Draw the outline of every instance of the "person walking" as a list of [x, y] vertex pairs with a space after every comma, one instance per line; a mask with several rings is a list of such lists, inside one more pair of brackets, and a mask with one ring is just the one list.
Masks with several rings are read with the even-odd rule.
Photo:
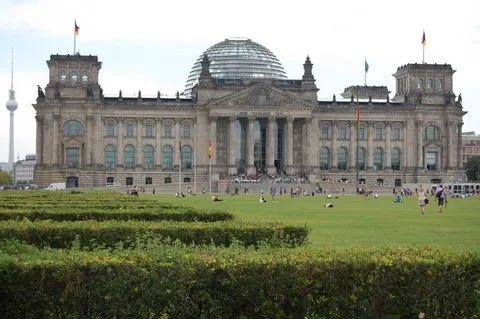
[[421, 214], [424, 214], [425, 208], [427, 204], [427, 199], [425, 191], [421, 185], [420, 188], [418, 192], [418, 203], [420, 207]]
[[442, 213], [444, 204], [446, 201], [446, 192], [442, 185], [439, 186], [441, 187], [437, 188], [435, 195], [438, 205], [438, 213]]

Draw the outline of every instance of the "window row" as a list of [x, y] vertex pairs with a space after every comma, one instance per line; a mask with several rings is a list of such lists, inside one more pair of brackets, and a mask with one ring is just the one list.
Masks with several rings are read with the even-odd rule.
[[[162, 158], [161, 162], [163, 169], [173, 169], [174, 165], [173, 159], [174, 151], [173, 146], [167, 145], [162, 148], [161, 154]], [[105, 168], [110, 169], [116, 168], [117, 164], [117, 150], [114, 145], [110, 144], [105, 147]], [[134, 168], [135, 166], [136, 151], [133, 145], [127, 145], [123, 151], [123, 164], [124, 168]], [[146, 145], [143, 150], [143, 168], [152, 169], [155, 167], [154, 147], [150, 145]], [[180, 158], [182, 168], [188, 169], [192, 168], [192, 150], [189, 146], [185, 145], [181, 147]]]
[[[65, 123], [63, 130], [64, 136], [84, 136], [84, 127], [79, 121], [75, 120], [70, 120]], [[135, 125], [131, 123], [127, 123], [124, 127], [124, 136], [131, 137], [136, 136], [136, 129], [140, 129], [140, 125]], [[163, 137], [174, 137], [174, 132], [172, 124], [163, 124]], [[143, 126], [143, 136], [148, 137], [154, 137], [154, 132], [152, 124], [147, 124]], [[115, 137], [115, 125], [110, 123], [106, 125], [106, 130], [105, 135], [108, 137]], [[182, 136], [187, 138], [191, 137], [191, 125], [182, 125]]]
[[[135, 136], [135, 129], [139, 129], [135, 125], [131, 123], [126, 123], [124, 129], [124, 133], [123, 131], [124, 136]], [[163, 124], [163, 137], [174, 137], [174, 126], [171, 124]], [[144, 125], [144, 129], [143, 133], [145, 137], [154, 137], [154, 132], [152, 123]], [[110, 137], [115, 136], [115, 125], [110, 123], [106, 124], [106, 129], [105, 136]], [[191, 137], [191, 125], [182, 125], [182, 137]]]
[[[337, 139], [341, 140], [345, 140], [349, 139], [348, 132], [348, 127], [338, 127], [338, 134]], [[401, 140], [401, 130], [397, 127], [393, 127], [391, 133], [391, 140]], [[380, 127], [375, 127], [375, 133], [374, 139], [378, 140], [382, 140], [384, 137], [384, 128]], [[321, 139], [327, 139], [331, 138], [331, 133], [329, 127], [321, 127]], [[358, 131], [358, 136], [359, 140], [365, 140], [366, 136], [365, 127], [360, 127]]]
[[[77, 82], [78, 80], [78, 78], [77, 71], [70, 71], [67, 77], [67, 72], [63, 70], [62, 69], [59, 73], [59, 78], [60, 82], [68, 82], [66, 81]], [[88, 72], [86, 71], [82, 71], [81, 74], [81, 81], [83, 82], [87, 82], [88, 80]]]
[[[337, 161], [336, 165], [339, 170], [346, 170], [348, 166], [348, 152], [346, 148], [342, 147], [337, 149]], [[327, 170], [331, 168], [330, 150], [325, 147], [320, 148], [320, 169]], [[373, 155], [373, 165], [376, 170], [383, 170], [384, 168], [384, 153], [383, 149], [379, 148], [375, 148]], [[385, 163], [385, 164], [390, 166], [393, 170], [400, 170], [400, 150], [397, 148], [393, 148], [391, 151], [391, 163]], [[365, 161], [366, 155], [365, 157], [366, 152], [364, 148], [358, 148], [358, 163], [360, 171], [366, 169]]]
[[[133, 177], [126, 177], [125, 182], [126, 186], [130, 186], [134, 185], [134, 181]], [[106, 181], [106, 185], [114, 185], [115, 183], [115, 178], [113, 177], [107, 177]], [[145, 177], [145, 181], [144, 184], [147, 185], [152, 185], [153, 183], [153, 178], [151, 177]], [[165, 177], [164, 176], [163, 181], [165, 184], [169, 184], [173, 182], [171, 177]], [[183, 182], [185, 183], [189, 183], [191, 182], [191, 178], [189, 177], [183, 177]], [[144, 193], [145, 189], [143, 189]]]

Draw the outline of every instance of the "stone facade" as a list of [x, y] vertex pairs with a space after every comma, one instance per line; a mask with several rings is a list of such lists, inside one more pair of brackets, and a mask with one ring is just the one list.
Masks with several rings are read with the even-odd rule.
[[[64, 55], [52, 55], [47, 63], [50, 70], [50, 77], [44, 93], [39, 86], [37, 103], [33, 105], [36, 110], [37, 129], [36, 146], [37, 162], [34, 173], [35, 183], [42, 186], [61, 181], [80, 187], [97, 187], [109, 184], [123, 185], [133, 183], [141, 185], [185, 182], [192, 183], [194, 179], [203, 186], [209, 181], [210, 167], [214, 183], [238, 173], [255, 174], [259, 172], [309, 176], [309, 180], [332, 179], [356, 180], [357, 152], [357, 138], [358, 134], [359, 177], [363, 181], [388, 185], [437, 181], [452, 182], [463, 179], [461, 148], [463, 111], [460, 99], [456, 102], [452, 80], [454, 71], [450, 65], [422, 64], [407, 64], [396, 71], [396, 92], [393, 100], [359, 102], [360, 122], [357, 130], [356, 101], [318, 101], [315, 80], [312, 74], [312, 64], [307, 56], [304, 66], [304, 74], [301, 80], [216, 79], [210, 76], [208, 58], [204, 57], [199, 82], [193, 89], [191, 98], [163, 98], [158, 91], [157, 98], [143, 98], [140, 91], [137, 97], [123, 97], [121, 90], [116, 97], [104, 97], [98, 78], [101, 65], [96, 56]], [[208, 160], [209, 142], [213, 150], [213, 158]]]

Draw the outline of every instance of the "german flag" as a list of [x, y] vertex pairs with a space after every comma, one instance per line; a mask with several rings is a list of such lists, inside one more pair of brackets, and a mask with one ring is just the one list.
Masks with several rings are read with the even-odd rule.
[[356, 113], [357, 129], [357, 130], [359, 129], [360, 119], [360, 112], [358, 102], [356, 105], [356, 111], [355, 109]]
[[209, 141], [208, 152], [208, 159], [211, 160], [212, 158], [213, 150], [212, 146], [211, 141]]
[[421, 43], [424, 47], [426, 44], [426, 40], [425, 31], [423, 31], [422, 42]]
[[76, 19], [75, 21], [74, 28], [74, 32], [77, 37], [79, 34], [79, 27], [76, 23]]

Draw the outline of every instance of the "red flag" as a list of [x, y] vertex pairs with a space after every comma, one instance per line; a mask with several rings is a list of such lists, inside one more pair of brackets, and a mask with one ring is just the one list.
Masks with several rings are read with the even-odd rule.
[[421, 43], [424, 47], [426, 44], [426, 40], [425, 31], [423, 31], [422, 42]]
[[212, 146], [211, 141], [209, 141], [208, 152], [208, 159], [211, 160], [212, 158], [213, 149]]
[[74, 30], [75, 35], [79, 35], [79, 26], [77, 26], [76, 21], [75, 19], [75, 23]]
[[358, 103], [357, 101], [356, 108], [356, 117], [357, 127], [357, 131], [359, 131], [360, 117], [360, 112]]

